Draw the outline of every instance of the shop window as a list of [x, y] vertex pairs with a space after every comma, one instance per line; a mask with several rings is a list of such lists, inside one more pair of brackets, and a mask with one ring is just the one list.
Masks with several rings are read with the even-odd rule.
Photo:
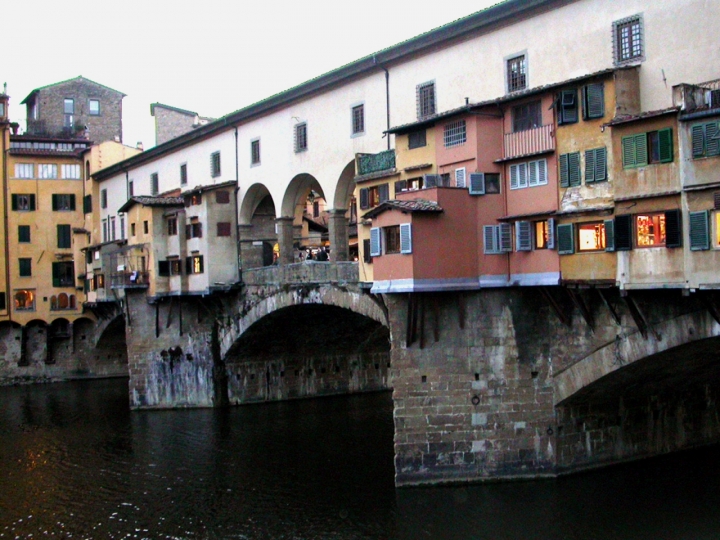
[[578, 242], [578, 252], [603, 251], [606, 249], [606, 237], [605, 226], [603, 222], [597, 222], [593, 223], [581, 223], [577, 224]]
[[15, 310], [20, 311], [30, 311], [35, 310], [35, 290], [16, 290], [13, 297]]

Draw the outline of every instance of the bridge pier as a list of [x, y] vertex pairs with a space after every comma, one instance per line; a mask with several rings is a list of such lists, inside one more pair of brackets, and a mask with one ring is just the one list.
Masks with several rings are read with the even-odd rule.
[[328, 211], [329, 221], [328, 226], [332, 260], [336, 262], [348, 261], [349, 255], [348, 223], [346, 216], [347, 209], [334, 209]]
[[290, 217], [281, 217], [276, 219], [276, 223], [279, 249], [279, 264], [286, 265], [294, 263], [294, 250], [293, 246], [294, 240], [294, 218]]

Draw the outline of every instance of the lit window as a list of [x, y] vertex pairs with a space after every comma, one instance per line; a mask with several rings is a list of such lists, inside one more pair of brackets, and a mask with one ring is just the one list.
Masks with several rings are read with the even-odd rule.
[[35, 292], [32, 290], [19, 290], [14, 292], [14, 304], [15, 310], [21, 311], [22, 310], [35, 310]]
[[666, 224], [665, 213], [657, 213], [653, 214], [642, 214], [636, 216], [636, 242], [638, 247], [650, 247], [665, 246], [666, 242]]
[[525, 55], [520, 55], [507, 60], [507, 86], [508, 92], [518, 91], [527, 88], [527, 67]]
[[543, 221], [539, 221], [534, 223], [535, 230], [534, 241], [534, 249], [548, 249], [549, 231], [548, 220]]
[[605, 250], [606, 246], [605, 225], [601, 222], [596, 223], [582, 223], [577, 225], [578, 235], [578, 251], [581, 252]]

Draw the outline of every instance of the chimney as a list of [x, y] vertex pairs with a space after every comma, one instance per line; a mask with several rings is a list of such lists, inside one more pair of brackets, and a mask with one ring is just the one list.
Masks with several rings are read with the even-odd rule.
[[142, 141], [137, 141], [136, 148], [143, 152], [144, 148]]

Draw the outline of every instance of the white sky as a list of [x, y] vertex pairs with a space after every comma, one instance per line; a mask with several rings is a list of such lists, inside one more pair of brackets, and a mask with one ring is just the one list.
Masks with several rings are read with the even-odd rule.
[[4, 56], [0, 64], [0, 84], [7, 81], [11, 119], [25, 127], [25, 108], [19, 104], [33, 89], [81, 75], [127, 94], [123, 102], [123, 143], [132, 145], [141, 140], [146, 149], [154, 145], [154, 126], [149, 104], [158, 102], [197, 112], [204, 116], [219, 117], [377, 51], [497, 3], [500, 0], [362, 0], [358, 1], [320, 0], [291, 1], [263, 0], [256, 2], [222, 0], [78, 0], [70, 3], [50, 0], [4, 0], [3, 9]]

